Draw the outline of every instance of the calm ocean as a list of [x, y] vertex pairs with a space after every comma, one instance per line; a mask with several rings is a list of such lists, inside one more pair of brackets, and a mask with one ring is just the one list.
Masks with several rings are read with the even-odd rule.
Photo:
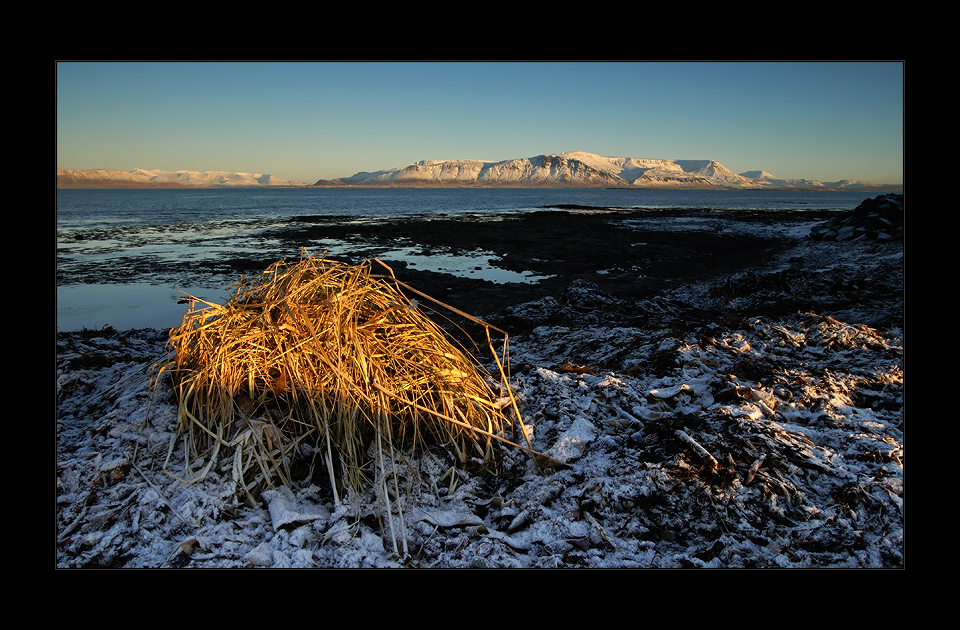
[[[284, 188], [259, 189], [57, 190], [57, 330], [93, 329], [109, 325], [119, 329], [178, 326], [186, 309], [175, 301], [182, 291], [216, 302], [223, 295], [198, 281], [193, 264], [214, 257], [240, 256], [270, 251], [269, 231], [301, 216], [328, 216], [354, 219], [527, 212], [561, 204], [631, 208], [688, 208], [796, 210], [849, 210], [880, 193], [811, 191], [665, 191], [605, 189], [437, 189]], [[165, 279], [159, 287], [148, 274], [132, 274], [121, 281], [100, 282], [96, 269], [126, 268], [130, 261], [183, 261], [184, 278]], [[276, 257], [297, 256], [299, 252], [284, 252]]]

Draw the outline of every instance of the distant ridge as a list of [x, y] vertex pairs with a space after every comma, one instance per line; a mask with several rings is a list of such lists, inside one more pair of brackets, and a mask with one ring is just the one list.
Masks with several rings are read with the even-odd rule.
[[221, 171], [170, 171], [137, 169], [130, 171], [103, 169], [83, 170], [57, 169], [57, 188], [176, 188], [199, 187], [252, 187], [275, 186], [297, 186], [297, 184], [265, 174], [241, 173], [233, 173]]
[[803, 189], [902, 190], [902, 186], [897, 186], [852, 180], [829, 182], [801, 179], [781, 179], [763, 171], [753, 171], [737, 174], [713, 160], [680, 160], [601, 156], [590, 153], [576, 151], [499, 161], [467, 160], [423, 160], [404, 167], [374, 172], [360, 172], [352, 176], [333, 180], [318, 180], [314, 186], [476, 186], [499, 187], [572, 187], [581, 188], [616, 187], [654, 189]]

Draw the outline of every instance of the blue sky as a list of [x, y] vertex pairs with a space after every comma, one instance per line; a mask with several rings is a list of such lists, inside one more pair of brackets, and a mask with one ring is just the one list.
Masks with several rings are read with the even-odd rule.
[[469, 159], [500, 160], [577, 150], [609, 156], [678, 159], [713, 159], [736, 172], [761, 169], [780, 177], [822, 180], [858, 179], [897, 184], [903, 182], [904, 67], [902, 62], [705, 62], [57, 62], [57, 168], [253, 171], [305, 183], [368, 171], [400, 167], [422, 159]]

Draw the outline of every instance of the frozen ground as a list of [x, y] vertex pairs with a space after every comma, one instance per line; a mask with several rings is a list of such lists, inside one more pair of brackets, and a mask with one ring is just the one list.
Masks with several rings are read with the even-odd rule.
[[[574, 281], [562, 291], [511, 307], [504, 321], [525, 321], [523, 332], [510, 338], [513, 379], [524, 420], [540, 458], [505, 447], [495, 476], [456, 466], [442, 446], [409, 455], [394, 471], [380, 472], [368, 489], [337, 504], [307, 457], [296, 487], [267, 490], [253, 507], [244, 503], [227, 462], [193, 485], [173, 478], [186, 472], [171, 391], [163, 381], [154, 393], [149, 383], [150, 366], [163, 357], [164, 330], [88, 331], [57, 336], [56, 567], [339, 567], [536, 568], [823, 567], [896, 568], [904, 567], [903, 243], [860, 239], [841, 243], [806, 239], [813, 224], [798, 222], [784, 228], [760, 223], [750, 228], [784, 240], [786, 246], [765, 263], [709, 280], [671, 283], [647, 297], [624, 299], [586, 281]], [[678, 221], [672, 229], [700, 229]]]

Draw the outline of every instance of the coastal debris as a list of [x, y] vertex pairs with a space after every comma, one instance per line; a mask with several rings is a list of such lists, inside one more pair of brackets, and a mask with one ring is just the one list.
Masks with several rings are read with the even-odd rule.
[[705, 448], [687, 433], [681, 430], [676, 430], [675, 435], [688, 445], [693, 451], [703, 462], [709, 472], [713, 472], [720, 467], [715, 457]]
[[575, 364], [566, 359], [555, 369], [559, 373], [591, 374], [596, 374], [596, 372], [590, 367], [586, 365], [581, 365]]
[[[495, 459], [495, 444], [507, 443], [513, 421], [523, 425], [503, 366], [508, 354], [507, 334], [502, 331], [503, 347], [495, 350], [488, 324], [472, 318], [485, 326], [495, 372], [486, 369], [426, 314], [425, 300], [445, 306], [397, 280], [388, 266], [378, 260], [352, 265], [304, 253], [299, 261], [278, 260], [258, 277], [234, 284], [227, 302], [219, 305], [194, 298], [181, 326], [170, 331], [167, 362], [156, 370], [156, 381], [164, 374], [170, 377], [178, 400], [179, 426], [187, 450], [184, 472], [172, 475], [190, 484], [200, 479], [222, 459], [232, 470], [232, 477], [252, 502], [264, 489], [277, 485], [289, 486], [299, 460], [307, 453], [318, 457], [337, 499], [347, 488], [356, 490], [392, 466], [399, 448], [435, 441], [451, 444], [460, 461]], [[376, 462], [365, 456], [371, 443], [376, 445]], [[374, 274], [374, 261], [387, 273]], [[408, 292], [425, 299], [416, 304]]]

